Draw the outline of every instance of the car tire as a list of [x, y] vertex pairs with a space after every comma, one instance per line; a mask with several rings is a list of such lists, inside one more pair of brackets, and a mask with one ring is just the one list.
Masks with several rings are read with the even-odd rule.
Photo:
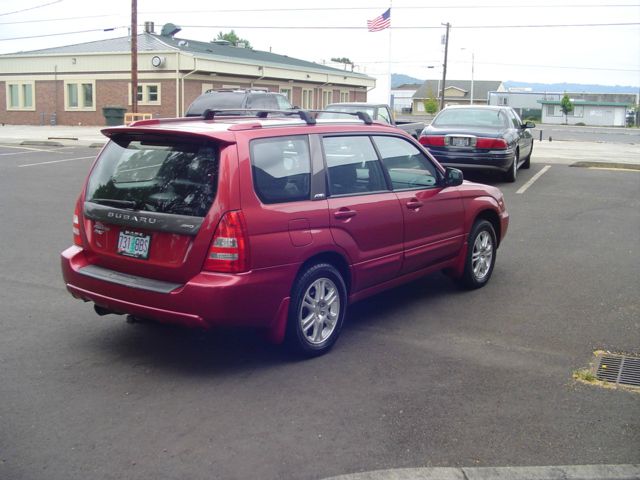
[[294, 353], [307, 357], [313, 357], [325, 354], [333, 347], [340, 333], [344, 319], [347, 306], [347, 295], [345, 283], [339, 271], [329, 263], [320, 263], [312, 266], [302, 272], [296, 280], [292, 292], [285, 340], [288, 346]]
[[530, 167], [530, 162], [533, 150], [533, 143], [532, 141], [531, 148], [531, 149], [529, 153], [524, 161], [521, 166], [522, 169], [529, 169]]
[[505, 174], [505, 180], [512, 183], [516, 181], [519, 158], [519, 150], [517, 149], [512, 163], [509, 169]]
[[480, 288], [487, 284], [492, 274], [496, 259], [497, 244], [495, 231], [492, 224], [486, 220], [477, 220], [474, 224], [469, 236], [468, 245], [463, 276], [460, 280], [461, 286], [467, 289], [475, 289]]

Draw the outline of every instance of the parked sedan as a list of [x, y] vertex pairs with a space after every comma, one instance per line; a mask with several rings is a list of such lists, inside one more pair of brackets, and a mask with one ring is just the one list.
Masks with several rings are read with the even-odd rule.
[[419, 140], [441, 164], [462, 169], [477, 169], [502, 171], [507, 181], [512, 182], [516, 180], [518, 168], [529, 168], [533, 145], [533, 137], [529, 129], [536, 127], [533, 122], [522, 122], [517, 113], [510, 107], [498, 106], [477, 106], [453, 106], [445, 108], [434, 118], [433, 122], [422, 131]]

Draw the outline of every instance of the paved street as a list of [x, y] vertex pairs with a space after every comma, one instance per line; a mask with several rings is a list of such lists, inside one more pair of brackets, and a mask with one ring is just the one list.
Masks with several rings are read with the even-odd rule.
[[[353, 305], [340, 340], [330, 355], [301, 362], [249, 331], [193, 331], [147, 324], [127, 324], [123, 317], [95, 315], [91, 306], [74, 299], [65, 291], [59, 269], [59, 253], [70, 244], [72, 207], [97, 149], [80, 146], [23, 146], [0, 140], [0, 306], [0, 478], [13, 480], [134, 479], [317, 479], [358, 472], [392, 468], [623, 464], [640, 464], [640, 393], [579, 384], [571, 378], [574, 371], [588, 366], [596, 349], [640, 355], [640, 171], [600, 170], [568, 166], [589, 157], [589, 145], [566, 142], [536, 143], [531, 170], [521, 170], [516, 184], [503, 183], [491, 175], [469, 177], [497, 185], [504, 191], [512, 222], [489, 286], [474, 292], [461, 292], [444, 275], [435, 275]], [[639, 146], [608, 145], [610, 159], [634, 158]], [[543, 173], [523, 191], [523, 187], [547, 166]]]

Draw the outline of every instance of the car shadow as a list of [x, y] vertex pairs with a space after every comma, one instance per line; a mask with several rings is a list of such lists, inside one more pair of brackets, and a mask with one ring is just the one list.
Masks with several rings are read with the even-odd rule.
[[[209, 330], [190, 329], [151, 322], [126, 323], [124, 316], [119, 318], [106, 316], [111, 324], [95, 327], [100, 331], [92, 330], [90, 335], [82, 335], [81, 345], [75, 345], [93, 353], [98, 352], [107, 357], [107, 362], [125, 363], [137, 368], [175, 370], [195, 376], [226, 376], [249, 375], [254, 371], [308, 360], [290, 352], [284, 345], [275, 345], [268, 342], [259, 330], [244, 328], [216, 328]], [[461, 293], [453, 281], [443, 274], [434, 274], [381, 293], [351, 305], [342, 335], [356, 335], [360, 328], [377, 327], [380, 323], [390, 327], [406, 318], [403, 312], [427, 301]], [[348, 343], [341, 343], [342, 348], [348, 348]]]

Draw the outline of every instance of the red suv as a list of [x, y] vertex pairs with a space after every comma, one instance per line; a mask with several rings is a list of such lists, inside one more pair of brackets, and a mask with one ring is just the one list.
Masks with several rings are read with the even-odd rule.
[[485, 286], [493, 271], [497, 249], [507, 230], [508, 220], [502, 193], [494, 187], [463, 181], [460, 170], [443, 168], [419, 143], [394, 127], [373, 122], [365, 114], [354, 120], [315, 120], [302, 111], [294, 117], [266, 118], [204, 118], [153, 120], [102, 130], [111, 139], [97, 158], [77, 202], [73, 219], [73, 245], [62, 253], [62, 271], [67, 288], [74, 297], [93, 302], [97, 314], [114, 313], [193, 327], [248, 326], [263, 329], [272, 342], [286, 342], [307, 357], [322, 354], [331, 348], [340, 334], [348, 304], [441, 269], [470, 289]]

